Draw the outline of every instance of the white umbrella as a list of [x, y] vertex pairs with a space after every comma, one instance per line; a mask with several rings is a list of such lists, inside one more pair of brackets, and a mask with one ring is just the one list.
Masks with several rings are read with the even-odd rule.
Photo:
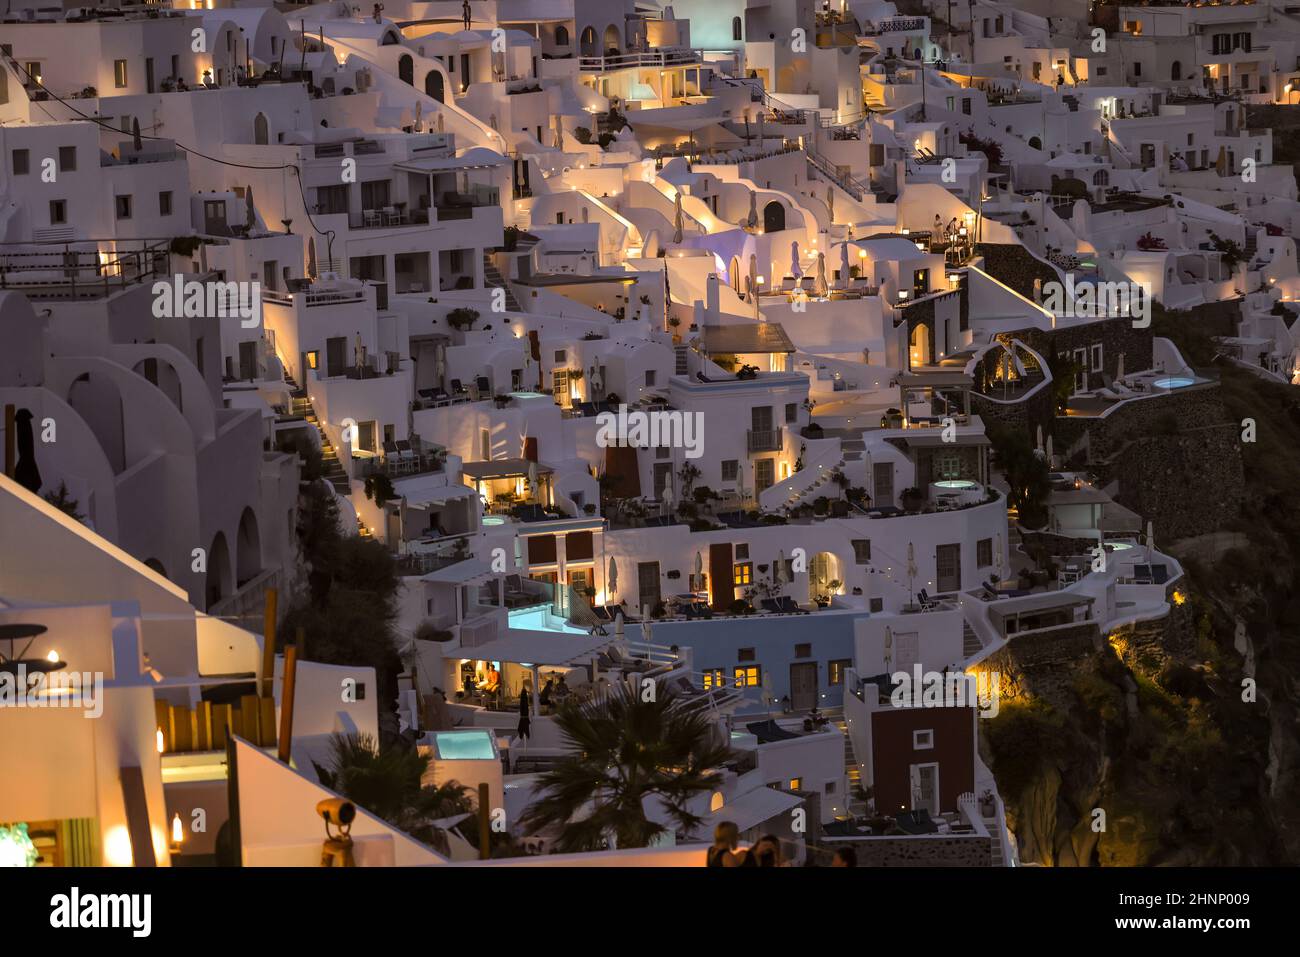
[[534, 461], [530, 461], [528, 466], [527, 477], [529, 488], [530, 497], [537, 503], [541, 503], [540, 492], [538, 485], [538, 474], [537, 463]]
[[684, 226], [682, 204], [682, 195], [680, 190], [676, 191], [675, 204], [674, 227], [674, 243], [678, 244], [682, 243]]
[[1036, 449], [1041, 451], [1044, 447], [1043, 440], [1043, 430], [1041, 424], [1038, 424], [1036, 431]]
[[650, 619], [646, 618], [641, 621], [642, 640], [647, 645], [652, 644], [653, 632], [653, 628]]
[[1146, 540], [1148, 561], [1150, 561], [1154, 552], [1154, 541], [1153, 522], [1148, 519], [1146, 530]]
[[814, 295], [820, 298], [824, 298], [828, 295], [829, 289], [826, 275], [825, 254], [819, 251], [817, 261], [817, 271], [814, 286]]
[[437, 115], [437, 131], [440, 133], [444, 132], [444, 128], [445, 124], [444, 115], [441, 111]]
[[1125, 354], [1120, 352], [1117, 361], [1115, 376], [1115, 380], [1119, 380], [1123, 378], [1124, 374]]
[[697, 550], [695, 554], [694, 563], [694, 576], [696, 580], [695, 587], [699, 589], [702, 578], [703, 561], [701, 552]]
[[1046, 458], [1049, 467], [1050, 469], [1053, 458], [1053, 437], [1049, 434], [1047, 437], [1045, 450]]
[[617, 593], [618, 581], [618, 573], [617, 564], [615, 558], [611, 556], [608, 562], [606, 589], [607, 593], [612, 594]]
[[661, 513], [666, 515], [671, 513], [674, 499], [672, 490], [670, 486], [665, 486], [660, 495], [661, 505]]
[[994, 560], [994, 566], [1000, 576], [1004, 561], [1003, 550], [1003, 540], [1000, 532], [996, 537]]
[[554, 148], [560, 151], [563, 147], [563, 130], [561, 117], [558, 113], [553, 116], [554, 122]]
[[418, 132], [421, 130], [421, 126], [423, 106], [422, 102], [417, 100], [414, 110], [413, 131]]
[[756, 228], [758, 220], [757, 209], [757, 199], [756, 192], [750, 191], [750, 209], [745, 224], [750, 229]]
[[614, 624], [614, 630], [615, 640], [622, 641], [624, 637], [624, 618], [621, 610], [616, 613]]
[[756, 255], [751, 253], [748, 265], [749, 269], [748, 276], [756, 295], [758, 287], [757, 259]]
[[841, 246], [841, 274], [840, 278], [842, 283], [847, 286], [850, 280], [851, 274], [851, 266], [850, 259], [849, 242], [845, 241]]
[[785, 571], [786, 561], [783, 549], [778, 552], [778, 558], [773, 570], [773, 579], [779, 592], [786, 583], [786, 578]]
[[792, 259], [790, 273], [796, 279], [801, 278], [803, 274], [800, 264], [799, 248], [798, 241], [793, 241], [791, 250]]
[[834, 217], [834, 195], [833, 186], [827, 185], [827, 202], [829, 221], [833, 223]]

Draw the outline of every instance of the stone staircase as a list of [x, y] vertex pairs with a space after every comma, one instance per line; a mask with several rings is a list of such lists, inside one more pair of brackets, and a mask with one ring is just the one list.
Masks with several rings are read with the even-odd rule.
[[507, 309], [512, 312], [519, 312], [523, 311], [509, 286], [497, 268], [490, 255], [484, 252], [484, 283], [487, 288], [500, 288], [504, 290]]
[[[793, 508], [805, 502], [811, 502], [823, 495], [828, 498], [835, 499], [840, 497], [840, 490], [832, 480], [831, 476], [835, 471], [843, 468], [847, 456], [842, 455], [840, 459], [828, 466], [822, 468], [819, 475], [813, 482], [801, 489], [792, 491], [784, 503], [786, 507]], [[827, 485], [831, 486], [830, 491], [823, 491]]]
[[968, 660], [980, 652], [983, 647], [976, 632], [972, 629], [969, 623], [963, 619], [963, 653], [964, 659]]
[[831, 719], [844, 736], [844, 753], [848, 792], [846, 798], [846, 805], [850, 814], [855, 817], [864, 817], [867, 813], [866, 803], [857, 797], [857, 791], [862, 785], [862, 779], [845, 720], [841, 715]]
[[338, 458], [336, 450], [321, 427], [310, 398], [304, 390], [286, 372], [285, 379], [291, 390], [291, 411], [293, 415], [301, 417], [318, 431], [322, 454], [322, 464], [324, 476], [340, 495], [348, 496], [351, 491], [350, 481]]
[[1248, 227], [1244, 247], [1245, 259], [1248, 264], [1253, 262], [1258, 249], [1258, 244], [1256, 234], [1253, 228]]

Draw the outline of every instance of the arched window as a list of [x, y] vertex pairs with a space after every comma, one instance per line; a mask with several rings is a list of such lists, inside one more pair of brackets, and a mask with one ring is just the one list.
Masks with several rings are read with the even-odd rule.
[[413, 60], [411, 56], [407, 54], [403, 54], [399, 59], [398, 64], [398, 69], [399, 79], [409, 85], [413, 85]]
[[1108, 171], [1104, 169], [1098, 169], [1093, 176], [1093, 185], [1098, 186], [1105, 186], [1109, 185], [1109, 178]]
[[739, 42], [743, 40], [743, 30], [742, 19], [738, 16], [732, 18], [732, 29], [733, 41]]
[[1178, 81], [1182, 79], [1181, 61], [1176, 60], [1171, 63], [1171, 81]]
[[785, 229], [785, 207], [778, 201], [773, 200], [764, 207], [763, 215], [764, 233], [778, 232]]
[[269, 126], [268, 121], [265, 115], [259, 112], [255, 117], [254, 122], [254, 140], [256, 145], [268, 145], [269, 141]]
[[1041, 150], [1042, 146], [1040, 138], [1036, 136], [1031, 136], [1027, 144], [1032, 148]]
[[600, 54], [596, 33], [593, 27], [588, 26], [582, 31], [580, 39], [581, 55], [586, 56], [596, 56]]
[[426, 75], [425, 86], [425, 93], [439, 102], [444, 102], [445, 93], [443, 75], [437, 70], [432, 70]]
[[561, 47], [567, 47], [570, 43], [570, 39], [567, 27], [560, 25], [555, 28], [555, 36], [554, 41], [556, 46]]

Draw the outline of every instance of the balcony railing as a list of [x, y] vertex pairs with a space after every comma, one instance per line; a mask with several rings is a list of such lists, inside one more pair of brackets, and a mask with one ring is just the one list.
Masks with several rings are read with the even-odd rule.
[[783, 448], [783, 442], [784, 430], [779, 428], [764, 430], [749, 430], [747, 434], [747, 448], [750, 453], [763, 452], [780, 452]]
[[603, 72], [631, 68], [661, 68], [673, 65], [693, 63], [701, 60], [700, 51], [680, 49], [660, 49], [648, 51], [635, 51], [605, 56], [584, 56], [579, 58], [580, 70], [590, 72]]

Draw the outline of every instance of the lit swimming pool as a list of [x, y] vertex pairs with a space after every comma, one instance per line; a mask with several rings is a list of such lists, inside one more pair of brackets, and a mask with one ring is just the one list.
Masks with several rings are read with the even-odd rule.
[[942, 480], [932, 483], [936, 488], [955, 491], [968, 491], [978, 487], [976, 482], [969, 480]]
[[564, 619], [551, 613], [547, 605], [532, 608], [509, 611], [509, 627], [523, 630], [556, 632], [570, 634], [589, 634], [587, 630], [572, 625]]
[[1160, 389], [1173, 390], [1190, 386], [1195, 383], [1195, 379], [1190, 377], [1180, 376], [1173, 376], [1156, 379], [1152, 382], [1153, 386]]
[[484, 516], [481, 520], [481, 526], [499, 526], [506, 523], [506, 519], [501, 516]]
[[1105, 541], [1103, 546], [1115, 551], [1121, 551], [1133, 548], [1132, 543], [1121, 541]]
[[526, 399], [539, 398], [543, 398], [543, 393], [532, 391], [517, 391], [510, 393], [512, 397]]

